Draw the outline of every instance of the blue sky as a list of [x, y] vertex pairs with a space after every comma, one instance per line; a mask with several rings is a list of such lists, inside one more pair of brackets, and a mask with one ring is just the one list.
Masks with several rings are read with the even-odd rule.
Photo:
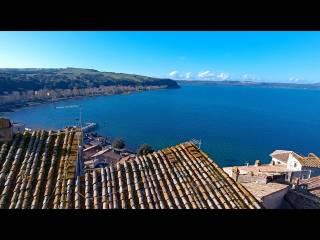
[[185, 32], [121, 32], [0, 32], [0, 68], [31, 67], [41, 68], [64, 67], [75, 67], [90, 68], [105, 71], [132, 73], [157, 77], [168, 77], [176, 79], [239, 80], [248, 80], [282, 82], [320, 82], [320, 32]]

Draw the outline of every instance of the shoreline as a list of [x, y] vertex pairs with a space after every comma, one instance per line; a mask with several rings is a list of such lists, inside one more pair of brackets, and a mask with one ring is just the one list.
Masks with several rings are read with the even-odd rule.
[[60, 98], [52, 99], [40, 99], [37, 101], [32, 101], [20, 102], [8, 104], [0, 105], [0, 115], [4, 115], [27, 109], [38, 106], [52, 103], [56, 103], [61, 102], [67, 100], [76, 100], [90, 98], [104, 96], [125, 95], [142, 92], [158, 90], [171, 89], [171, 88], [164, 87], [161, 87], [153, 89], [148, 89], [129, 91], [118, 93], [108, 93], [96, 94], [81, 96], [83, 95]]

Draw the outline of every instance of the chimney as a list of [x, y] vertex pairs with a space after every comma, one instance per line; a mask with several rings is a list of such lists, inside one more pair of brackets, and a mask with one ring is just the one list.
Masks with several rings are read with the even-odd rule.
[[239, 174], [240, 172], [238, 168], [237, 167], [233, 167], [232, 170], [232, 178], [236, 181], [238, 181]]
[[255, 162], [255, 166], [261, 166], [261, 161], [260, 160], [256, 160]]

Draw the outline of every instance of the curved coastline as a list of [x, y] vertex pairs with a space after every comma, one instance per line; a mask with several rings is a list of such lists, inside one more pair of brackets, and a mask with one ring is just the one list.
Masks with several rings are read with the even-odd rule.
[[117, 93], [109, 93], [99, 94], [87, 95], [83, 96], [83, 95], [67, 97], [52, 99], [41, 99], [38, 101], [29, 101], [6, 104], [0, 105], [0, 115], [5, 115], [25, 109], [27, 109], [41, 105], [44, 105], [52, 103], [57, 103], [68, 100], [74, 100], [91, 98], [103, 96], [125, 95], [130, 94], [143, 92], [148, 91], [156, 91], [154, 90], [160, 91], [158, 90], [175, 89], [180, 88], [179, 84], [178, 87], [173, 88], [171, 87], [162, 87], [150, 89], [136, 90], [132, 91], [128, 91]]

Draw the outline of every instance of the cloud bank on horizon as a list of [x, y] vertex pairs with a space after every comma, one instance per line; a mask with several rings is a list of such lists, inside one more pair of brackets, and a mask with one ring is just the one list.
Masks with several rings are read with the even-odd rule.
[[195, 75], [194, 76], [192, 72], [181, 73], [181, 75], [178, 70], [174, 70], [170, 72], [169, 72], [168, 76], [174, 79], [179, 80], [219, 80], [223, 81], [227, 80], [231, 80], [230, 74], [222, 72], [220, 73], [215, 73], [209, 70], [201, 71], [197, 74]]
[[[193, 72], [180, 73], [177, 69], [172, 71], [167, 74], [171, 78], [175, 80], [197, 80], [216, 81], [220, 81], [235, 80], [246, 81], [261, 82], [265, 80], [263, 78], [254, 76], [247, 73], [244, 74], [240, 77], [235, 77], [237, 78], [231, 77], [231, 75], [230, 74], [223, 72], [217, 73], [213, 72], [210, 70], [201, 71], [196, 74], [191, 73]], [[290, 83], [310, 83], [310, 81], [301, 78], [295, 77], [290, 77], [289, 79], [281, 81], [283, 82]]]

